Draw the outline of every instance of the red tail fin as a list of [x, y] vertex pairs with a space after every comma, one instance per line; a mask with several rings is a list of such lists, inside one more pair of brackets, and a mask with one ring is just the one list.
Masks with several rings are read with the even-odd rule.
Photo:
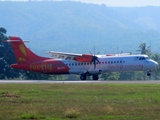
[[44, 60], [47, 58], [41, 57], [39, 56], [34, 53], [26, 47], [24, 43], [20, 37], [9, 37], [10, 40], [8, 41], [11, 42], [14, 52], [14, 53], [16, 57], [17, 62], [18, 64], [32, 62], [40, 60]]

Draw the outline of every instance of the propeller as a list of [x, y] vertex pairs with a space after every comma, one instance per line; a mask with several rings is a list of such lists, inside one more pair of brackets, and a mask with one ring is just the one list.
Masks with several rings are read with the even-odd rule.
[[96, 64], [97, 62], [100, 63], [97, 56], [96, 55], [97, 55], [101, 52], [99, 52], [95, 55], [95, 46], [94, 48], [94, 55], [90, 52], [92, 54], [92, 58], [91, 63], [95, 64], [94, 65], [94, 70], [96, 68]]

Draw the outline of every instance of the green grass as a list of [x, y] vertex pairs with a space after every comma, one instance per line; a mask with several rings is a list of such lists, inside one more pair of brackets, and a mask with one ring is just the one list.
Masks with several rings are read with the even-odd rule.
[[0, 84], [0, 120], [26, 120], [31, 119], [59, 120], [64, 119], [68, 120], [70, 119], [75, 120], [73, 119], [86, 120], [97, 120], [101, 119], [107, 120], [105, 119], [111, 120], [109, 119], [116, 120], [142, 120], [160, 119], [160, 85], [152, 84], [153, 85], [145, 84]]

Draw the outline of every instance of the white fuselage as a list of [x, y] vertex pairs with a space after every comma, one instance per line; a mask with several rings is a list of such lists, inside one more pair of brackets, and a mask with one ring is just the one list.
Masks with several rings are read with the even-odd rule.
[[158, 63], [150, 59], [149, 59], [147, 55], [129, 55], [125, 56], [98, 56], [98, 59], [100, 63], [97, 62], [96, 64], [96, 68], [95, 69], [93, 63], [86, 62], [80, 62], [69, 60], [62, 61], [70, 68], [69, 72], [75, 74], [79, 74], [83, 73], [88, 72], [92, 75], [93, 74], [100, 74], [106, 72], [115, 72], [132, 71], [141, 71], [150, 70], [156, 68], [158, 65]]

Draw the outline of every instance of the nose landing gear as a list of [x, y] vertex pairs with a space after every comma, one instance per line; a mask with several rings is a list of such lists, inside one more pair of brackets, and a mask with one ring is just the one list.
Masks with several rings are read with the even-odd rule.
[[150, 77], [151, 75], [151, 70], [148, 70], [147, 75], [148, 76]]

